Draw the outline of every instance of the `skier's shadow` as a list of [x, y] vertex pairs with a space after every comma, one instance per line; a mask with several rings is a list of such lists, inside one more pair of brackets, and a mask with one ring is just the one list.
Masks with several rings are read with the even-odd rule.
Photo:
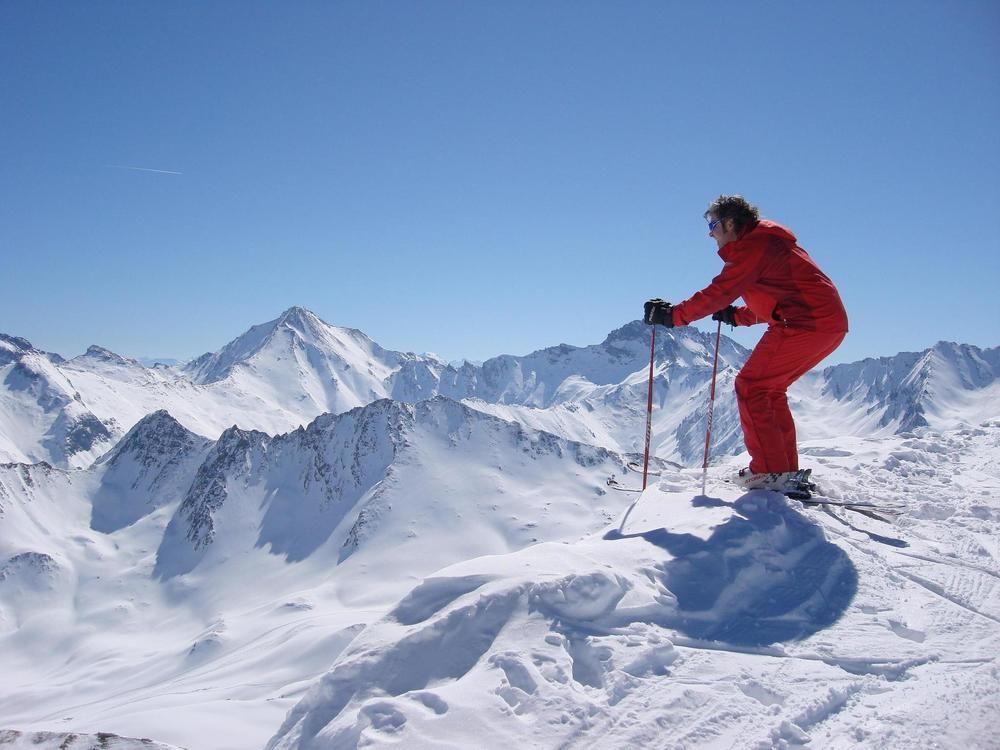
[[720, 641], [743, 646], [760, 646], [801, 639], [835, 623], [845, 611], [857, 592], [858, 578], [854, 564], [840, 548], [826, 540], [818, 525], [789, 507], [784, 498], [773, 493], [751, 492], [732, 503], [700, 495], [692, 500], [693, 507], [730, 507], [737, 511], [706, 540], [691, 534], [672, 533], [663, 528], [632, 534], [610, 531], [604, 539], [640, 538], [669, 552], [673, 558], [658, 566], [662, 584], [676, 596], [676, 613], [653, 618], [655, 622], [694, 638]]

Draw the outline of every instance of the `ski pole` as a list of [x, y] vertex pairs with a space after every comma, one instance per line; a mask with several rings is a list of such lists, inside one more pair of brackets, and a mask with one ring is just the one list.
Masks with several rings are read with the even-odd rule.
[[650, 359], [648, 382], [647, 413], [646, 429], [645, 434], [645, 445], [642, 488], [645, 490], [647, 486], [647, 482], [651, 435], [651, 420], [653, 397], [653, 379], [656, 332], [656, 325], [651, 326], [652, 334], [651, 338]]
[[721, 329], [722, 321], [720, 320], [718, 324], [713, 364], [708, 412], [705, 444], [703, 464], [703, 474], [702, 495], [706, 496], [707, 480], [707, 471], [709, 463], [711, 433], [713, 425], [714, 406], [716, 386], [716, 380], [719, 348], [721, 336]]

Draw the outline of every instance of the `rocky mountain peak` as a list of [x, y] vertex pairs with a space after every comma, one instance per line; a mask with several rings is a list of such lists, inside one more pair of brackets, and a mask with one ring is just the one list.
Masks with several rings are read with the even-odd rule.
[[313, 312], [303, 307], [297, 306], [293, 306], [284, 311], [277, 320], [277, 325], [285, 325], [295, 327], [306, 328], [325, 325], [321, 319]]
[[0, 333], [0, 366], [19, 361], [25, 354], [32, 353], [39, 353], [32, 345], [29, 341], [23, 338]]
[[162, 409], [149, 414], [134, 425], [131, 429], [108, 454], [101, 458], [98, 463], [115, 463], [121, 461], [126, 455], [146, 466], [157, 463], [162, 456], [174, 456], [191, 449], [196, 444], [208, 443], [207, 439], [201, 438], [185, 428], [165, 410]]
[[127, 366], [141, 366], [137, 361], [118, 354], [106, 348], [96, 345], [91, 345], [81, 357], [87, 359], [118, 365]]
[[92, 502], [91, 528], [102, 533], [111, 533], [134, 523], [160, 506], [177, 501], [190, 482], [197, 464], [207, 451], [210, 441], [186, 429], [165, 410], [159, 410], [148, 415], [138, 422], [115, 447], [97, 462], [100, 479], [100, 487]]
[[25, 351], [31, 351], [35, 349], [30, 342], [22, 337], [12, 336], [4, 333], [0, 333], [0, 350], [5, 349]]
[[230, 454], [247, 451], [253, 447], [264, 446], [271, 438], [265, 433], [260, 431], [243, 429], [234, 424], [221, 434], [215, 446], [215, 451], [220, 454]]

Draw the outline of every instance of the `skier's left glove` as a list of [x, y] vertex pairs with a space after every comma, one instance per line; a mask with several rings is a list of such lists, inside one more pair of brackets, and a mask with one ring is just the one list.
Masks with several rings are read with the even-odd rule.
[[725, 308], [712, 314], [712, 321], [718, 321], [733, 326], [737, 325], [735, 317], [736, 309], [733, 305], [730, 305]]
[[659, 298], [655, 298], [647, 301], [644, 305], [644, 313], [643, 320], [648, 325], [662, 325], [668, 328], [674, 327], [672, 309], [671, 304]]

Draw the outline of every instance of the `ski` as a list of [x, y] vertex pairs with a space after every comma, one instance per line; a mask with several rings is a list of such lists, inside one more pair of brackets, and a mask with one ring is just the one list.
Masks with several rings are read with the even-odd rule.
[[837, 505], [821, 504], [828, 514], [834, 515], [829, 507], [838, 507], [891, 525], [900, 514], [898, 511], [888, 510], [881, 508], [875, 508], [852, 505]]
[[889, 516], [897, 516], [902, 514], [903, 509], [899, 507], [863, 501], [837, 500], [815, 496], [813, 493], [818, 491], [817, 486], [811, 479], [811, 469], [806, 469], [798, 472], [796, 478], [797, 486], [785, 489], [783, 494], [792, 499], [798, 500], [807, 506], [819, 506], [838, 507], [853, 511], [880, 520], [890, 522]]
[[797, 497], [793, 494], [785, 495], [793, 499], [797, 499], [807, 505], [824, 505], [840, 507], [847, 507], [864, 508], [894, 514], [901, 514], [904, 510], [898, 506], [861, 501], [856, 502], [845, 500], [837, 500], [814, 496], [802, 497]]
[[799, 500], [806, 506], [814, 506], [837, 507], [860, 512], [874, 512], [890, 516], [897, 516], [903, 514], [903, 509], [898, 507], [866, 502], [855, 502], [831, 500], [813, 496], [808, 498], [796, 497], [790, 493], [788, 497]]

